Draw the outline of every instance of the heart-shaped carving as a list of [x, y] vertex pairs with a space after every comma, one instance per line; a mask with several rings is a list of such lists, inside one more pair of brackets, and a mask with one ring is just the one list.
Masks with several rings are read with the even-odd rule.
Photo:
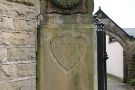
[[80, 36], [76, 36], [74, 37], [70, 34], [69, 33], [67, 34], [62, 36], [58, 36], [54, 38], [50, 41], [51, 46], [51, 50], [53, 55], [56, 60], [61, 66], [67, 70], [69, 70], [74, 67], [77, 63], [79, 61], [80, 61], [81, 56], [84, 55], [85, 51], [86, 53], [86, 45], [87, 45], [85, 40], [84, 38]]

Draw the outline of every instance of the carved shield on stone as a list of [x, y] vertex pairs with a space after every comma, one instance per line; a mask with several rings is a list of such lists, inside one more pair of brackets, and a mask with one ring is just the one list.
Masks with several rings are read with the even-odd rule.
[[83, 13], [87, 13], [88, 12], [87, 1], [88, 0], [46, 0], [47, 2], [47, 6], [46, 4], [47, 9], [46, 13], [55, 13], [64, 14], [68, 14]]
[[50, 0], [51, 2], [60, 8], [65, 9], [71, 9], [79, 5], [81, 1], [82, 0]]
[[86, 41], [84, 37], [78, 36], [72, 36], [72, 35], [68, 33], [68, 34], [60, 36], [58, 36], [54, 38], [50, 41], [51, 51], [54, 57], [59, 64], [59, 65], [63, 67], [64, 69], [69, 70], [75, 66], [81, 59], [82, 55], [83, 56], [87, 49], [86, 50], [87, 46]]

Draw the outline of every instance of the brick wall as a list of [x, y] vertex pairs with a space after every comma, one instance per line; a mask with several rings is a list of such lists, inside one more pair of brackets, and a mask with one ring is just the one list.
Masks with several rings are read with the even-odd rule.
[[39, 15], [39, 1], [37, 0], [0, 0], [0, 90], [36, 90], [36, 45], [36, 34], [37, 30], [38, 22], [37, 16]]

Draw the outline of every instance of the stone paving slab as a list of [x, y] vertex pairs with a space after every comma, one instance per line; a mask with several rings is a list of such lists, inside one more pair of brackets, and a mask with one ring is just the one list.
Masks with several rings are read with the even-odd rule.
[[128, 88], [130, 90], [135, 90], [135, 87], [134, 87], [130, 85], [125, 85], [127, 84], [123, 85], [123, 87]]
[[108, 78], [108, 83], [107, 81], [108, 85], [107, 90], [135, 90], [135, 89], [131, 88], [133, 87], [129, 87], [129, 86], [124, 84], [119, 81], [112, 78]]

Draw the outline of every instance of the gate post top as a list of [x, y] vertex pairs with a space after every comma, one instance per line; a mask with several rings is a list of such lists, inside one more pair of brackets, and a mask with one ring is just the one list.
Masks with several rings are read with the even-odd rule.
[[41, 0], [41, 13], [43, 9], [44, 11], [45, 9], [46, 14], [51, 14], [49, 13], [53, 14], [51, 13], [57, 13], [67, 15], [81, 13], [89, 14], [87, 13], [92, 14], [94, 6], [94, 1], [92, 0]]
[[51, 16], [56, 17], [57, 19], [61, 18], [62, 20], [63, 21], [58, 20], [61, 21], [57, 23], [64, 23], [64, 20], [66, 24], [68, 23], [69, 25], [69, 22], [66, 21], [70, 21], [71, 24], [86, 23], [92, 23], [92, 15], [94, 7], [94, 0], [41, 0], [41, 10], [40, 10], [42, 17], [43, 15], [44, 20], [41, 20], [42, 23], [47, 24], [44, 22], [48, 22], [48, 20], [50, 17]]

